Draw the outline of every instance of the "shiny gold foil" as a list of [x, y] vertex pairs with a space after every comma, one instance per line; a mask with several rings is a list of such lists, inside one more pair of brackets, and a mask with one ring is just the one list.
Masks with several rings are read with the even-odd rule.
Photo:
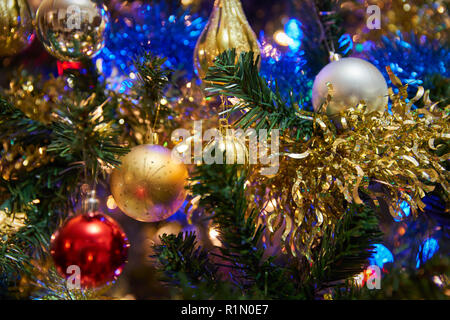
[[[448, 193], [450, 176], [443, 163], [449, 160], [450, 153], [438, 156], [437, 150], [442, 151], [444, 143], [450, 138], [449, 114], [450, 106], [441, 109], [429, 100], [427, 92], [420, 88], [414, 98], [407, 100], [406, 88], [394, 74], [388, 69], [392, 81], [399, 89], [399, 94], [394, 94], [390, 88], [391, 114], [387, 110], [382, 114], [376, 112], [366, 113], [366, 106], [362, 105], [343, 111], [335, 121], [341, 122], [333, 124], [326, 115], [313, 114], [314, 134], [307, 142], [293, 142], [285, 135], [281, 140], [281, 150], [289, 150], [280, 161], [279, 175], [271, 179], [264, 178], [255, 170], [250, 179], [252, 183], [249, 194], [254, 196], [257, 207], [262, 205], [267, 199], [277, 199], [279, 206], [266, 216], [266, 223], [271, 232], [284, 227], [283, 239], [285, 248], [293, 253], [299, 252], [309, 259], [311, 249], [320, 239], [325, 225], [334, 225], [345, 213], [349, 203], [382, 205], [387, 208], [392, 216], [397, 219], [405, 216], [400, 204], [405, 200], [409, 205], [414, 216], [426, 207], [421, 199], [438, 185]], [[422, 98], [424, 108], [412, 110], [412, 104]], [[305, 112], [300, 116], [311, 115]], [[284, 217], [280, 223], [279, 216]]]
[[26, 48], [32, 42], [34, 37], [31, 12], [27, 0], [0, 0], [0, 56], [8, 56], [17, 54]]
[[255, 52], [255, 58], [261, 54], [259, 45], [255, 34], [251, 28], [244, 13], [240, 0], [216, 0], [207, 24], [200, 36], [197, 42], [194, 52], [194, 66], [200, 78], [204, 78], [208, 67], [212, 66], [214, 59], [221, 53], [229, 49], [235, 48], [238, 55], [242, 52], [246, 52], [251, 51]]
[[[25, 226], [25, 222], [27, 217], [25, 213], [16, 213], [12, 214], [12, 213], [8, 214], [4, 211], [0, 210], [0, 233], [3, 235], [10, 235], [10, 236], [14, 234], [21, 228]], [[4, 240], [5, 239], [0, 239], [0, 241]]]

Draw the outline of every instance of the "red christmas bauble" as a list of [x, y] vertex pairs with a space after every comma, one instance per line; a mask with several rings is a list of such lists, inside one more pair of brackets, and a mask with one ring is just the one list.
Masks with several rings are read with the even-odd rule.
[[127, 256], [129, 244], [127, 237], [117, 222], [112, 218], [97, 211], [93, 213], [80, 215], [75, 216], [66, 221], [64, 225], [51, 236], [51, 253], [57, 270], [64, 278], [73, 275], [68, 273], [67, 267], [74, 265], [80, 267], [80, 283], [83, 288], [92, 288], [100, 286], [114, 280], [120, 275], [127, 260]]

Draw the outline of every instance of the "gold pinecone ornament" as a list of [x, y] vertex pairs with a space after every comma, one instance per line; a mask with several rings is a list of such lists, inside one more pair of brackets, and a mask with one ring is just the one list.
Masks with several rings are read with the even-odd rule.
[[34, 38], [34, 30], [32, 22], [32, 16], [30, 8], [26, 0], [0, 0], [0, 56], [11, 56], [19, 53], [30, 45]]
[[194, 52], [194, 65], [197, 74], [200, 78], [204, 78], [209, 67], [213, 65], [214, 58], [223, 52], [229, 49], [235, 48], [238, 56], [243, 52], [253, 51], [255, 54], [255, 59], [260, 53], [260, 48], [255, 34], [249, 24], [242, 7], [240, 0], [215, 0], [213, 9], [206, 26], [198, 40]]

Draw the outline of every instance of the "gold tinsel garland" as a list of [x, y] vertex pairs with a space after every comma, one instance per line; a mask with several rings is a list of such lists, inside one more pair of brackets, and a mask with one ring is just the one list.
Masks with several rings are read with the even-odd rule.
[[[2, 236], [15, 234], [19, 229], [25, 226], [26, 214], [24, 213], [19, 213], [11, 214], [13, 213], [8, 214], [4, 211], [0, 210], [0, 235], [3, 235]], [[1, 242], [3, 240], [1, 239], [0, 239]]]
[[[450, 176], [441, 163], [449, 160], [449, 153], [439, 156], [436, 151], [442, 147], [442, 142], [450, 138], [449, 125], [449, 105], [443, 111], [430, 101], [427, 93], [420, 87], [416, 97], [407, 102], [407, 85], [402, 85], [399, 79], [388, 69], [392, 82], [400, 89], [396, 95], [389, 89], [392, 105], [390, 113], [387, 109], [383, 114], [375, 112], [369, 114], [365, 112], [365, 107], [362, 103], [356, 108], [349, 109], [332, 122], [326, 115], [303, 113], [298, 116], [309, 117], [314, 123], [314, 135], [306, 142], [292, 142], [285, 135], [281, 142], [281, 150], [286, 147], [294, 152], [280, 153], [286, 159], [280, 161], [280, 167], [278, 175], [270, 179], [262, 177], [256, 169], [250, 178], [252, 187], [250, 193], [254, 194], [256, 205], [260, 206], [268, 199], [275, 200], [278, 205], [270, 214], [264, 214], [269, 231], [275, 232], [284, 227], [281, 239], [285, 245], [294, 255], [298, 252], [308, 257], [311, 247], [320, 237], [324, 226], [334, 224], [346, 211], [348, 203], [363, 204], [363, 199], [379, 205], [380, 201], [387, 205], [392, 216], [396, 218], [403, 216], [400, 204], [405, 200], [409, 205], [414, 216], [425, 207], [421, 199], [438, 184], [448, 193]], [[414, 110], [410, 109], [422, 96], [425, 107]], [[333, 98], [331, 90], [327, 101]]]

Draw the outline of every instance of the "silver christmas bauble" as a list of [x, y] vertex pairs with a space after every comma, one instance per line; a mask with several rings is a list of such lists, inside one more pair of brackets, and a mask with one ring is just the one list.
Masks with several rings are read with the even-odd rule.
[[[366, 111], [371, 112], [376, 111], [383, 112], [388, 102], [388, 89], [386, 81], [380, 71], [372, 64], [362, 59], [349, 57], [334, 61], [325, 66], [316, 77], [313, 85], [312, 94], [313, 109], [332, 117], [349, 108], [357, 106], [363, 100], [367, 107]], [[324, 111], [321, 107], [326, 100], [328, 92], [327, 82], [332, 84], [333, 90], [332, 99]]]
[[47, 51], [59, 59], [65, 61], [77, 61], [87, 58], [92, 58], [104, 47], [105, 37], [105, 32], [108, 26], [109, 19], [106, 7], [97, 5], [93, 0], [44, 0], [40, 5], [36, 15], [37, 29], [37, 33]]

